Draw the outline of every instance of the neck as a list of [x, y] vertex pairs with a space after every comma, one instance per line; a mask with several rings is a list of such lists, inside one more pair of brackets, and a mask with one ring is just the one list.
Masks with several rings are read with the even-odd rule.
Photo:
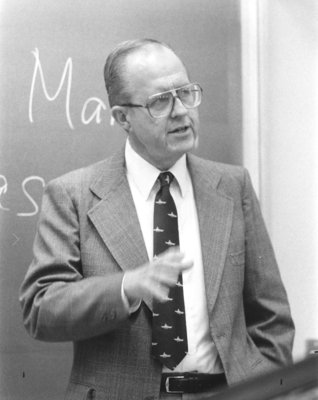
[[136, 147], [132, 140], [131, 139], [130, 141], [128, 137], [129, 142], [129, 143], [132, 148], [139, 156], [159, 170], [162, 171], [166, 171], [170, 169], [183, 155], [184, 154], [176, 154], [172, 157], [164, 159], [163, 158], [159, 159], [150, 156], [148, 152], [144, 151], [145, 152], [140, 152]]

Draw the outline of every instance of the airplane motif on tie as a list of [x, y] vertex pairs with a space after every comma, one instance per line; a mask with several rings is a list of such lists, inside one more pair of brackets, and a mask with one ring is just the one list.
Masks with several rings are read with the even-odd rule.
[[167, 202], [160, 199], [156, 201], [156, 204], [161, 205], [167, 204], [165, 203]]
[[[163, 302], [153, 300], [152, 323], [152, 339], [151, 354], [161, 362], [167, 369], [174, 370], [185, 356], [188, 349], [187, 339], [186, 314], [183, 292], [183, 283], [182, 276], [180, 273], [178, 278], [169, 290]], [[178, 227], [178, 219], [179, 215], [173, 198], [170, 192], [170, 184], [174, 182], [174, 177], [169, 171], [159, 174], [157, 183], [160, 183], [160, 187], [156, 194], [154, 205], [153, 226], [153, 249], [154, 261], [158, 256], [160, 260], [161, 253], [174, 246], [179, 246], [180, 242]]]
[[174, 211], [171, 211], [168, 215], [168, 216], [173, 218], [177, 218], [177, 215], [172, 212]]

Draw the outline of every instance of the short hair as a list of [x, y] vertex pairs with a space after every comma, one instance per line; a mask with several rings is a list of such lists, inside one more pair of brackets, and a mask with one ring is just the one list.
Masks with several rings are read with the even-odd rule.
[[124, 78], [124, 61], [128, 55], [147, 45], [151, 45], [151, 44], [165, 47], [174, 52], [170, 46], [163, 42], [152, 39], [144, 38], [146, 39], [138, 39], [125, 41], [116, 46], [108, 56], [104, 68], [104, 77], [106, 89], [110, 106], [111, 107], [122, 102], [129, 102], [131, 94], [128, 87], [127, 83]]

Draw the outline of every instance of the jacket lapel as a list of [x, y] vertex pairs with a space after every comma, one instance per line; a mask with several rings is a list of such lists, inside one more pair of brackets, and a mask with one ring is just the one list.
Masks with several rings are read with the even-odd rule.
[[191, 155], [188, 158], [188, 164], [193, 184], [199, 222], [203, 264], [204, 268], [206, 290], [208, 305], [208, 310], [211, 312], [214, 306], [218, 292], [220, 284], [229, 242], [232, 224], [233, 212], [233, 200], [229, 197], [217, 190], [221, 175], [213, 163], [207, 162]]
[[[148, 257], [136, 211], [125, 172], [124, 151], [115, 154], [104, 167], [91, 186], [91, 191], [101, 199], [88, 213], [90, 219], [99, 233], [112, 255], [119, 265], [124, 271], [135, 268], [147, 262]], [[145, 300], [148, 306], [151, 306], [151, 298]]]
[[[91, 185], [91, 190], [100, 200], [88, 213], [89, 217], [118, 264], [124, 271], [135, 268], [147, 262], [148, 258], [147, 253], [132, 196], [130, 190], [125, 171], [124, 150], [114, 155], [103, 168]], [[217, 190], [221, 175], [213, 163], [207, 162], [192, 155], [188, 155], [188, 165], [193, 184], [199, 222], [206, 291], [209, 311], [212, 311], [218, 293], [225, 261], [231, 230], [233, 214], [233, 200]], [[152, 300], [150, 296], [144, 300], [148, 307], [152, 310]]]

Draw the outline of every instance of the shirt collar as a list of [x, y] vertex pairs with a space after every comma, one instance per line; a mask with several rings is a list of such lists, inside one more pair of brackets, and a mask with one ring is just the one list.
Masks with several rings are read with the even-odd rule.
[[[127, 170], [127, 174], [133, 181], [145, 200], [147, 200], [155, 184], [159, 174], [162, 172], [139, 155], [131, 146], [127, 138], [125, 149], [125, 158]], [[186, 155], [183, 155], [169, 170], [175, 177], [177, 187], [179, 188], [181, 196], [184, 197], [189, 189], [190, 181], [190, 176], [186, 164]]]

